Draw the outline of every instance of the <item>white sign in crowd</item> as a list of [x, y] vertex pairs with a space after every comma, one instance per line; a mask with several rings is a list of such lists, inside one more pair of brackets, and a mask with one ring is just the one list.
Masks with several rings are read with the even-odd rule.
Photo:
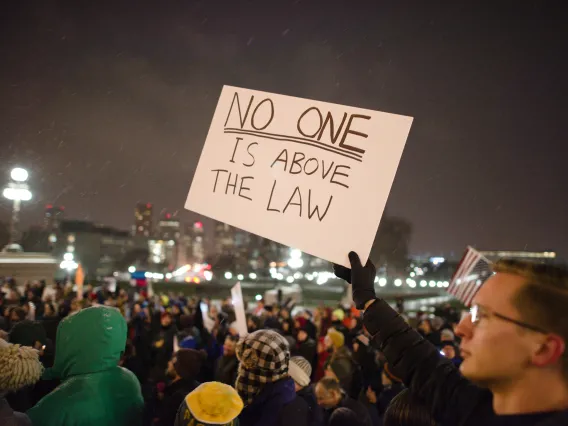
[[350, 266], [346, 254], [356, 250], [364, 263], [369, 254], [412, 123], [410, 117], [228, 86], [224, 85], [185, 205], [187, 209], [335, 263]]

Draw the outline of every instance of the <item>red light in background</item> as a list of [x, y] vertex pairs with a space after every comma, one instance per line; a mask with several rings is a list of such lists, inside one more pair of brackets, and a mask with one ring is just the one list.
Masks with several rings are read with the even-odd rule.
[[202, 222], [195, 222], [194, 227], [200, 229], [203, 227], [203, 226]]
[[49, 204], [47, 206], [46, 204], [46, 209], [52, 209], [53, 207], [53, 205]]
[[212, 268], [210, 264], [207, 264], [204, 269], [207, 270], [211, 270], [211, 268]]
[[65, 210], [65, 208], [66, 207], [62, 206], [61, 205], [60, 210], [64, 211], [62, 210]]
[[149, 209], [153, 206], [152, 205], [151, 203], [147, 203], [146, 207]]
[[167, 213], [166, 215], [166, 219], [170, 219], [171, 218], [171, 214]]

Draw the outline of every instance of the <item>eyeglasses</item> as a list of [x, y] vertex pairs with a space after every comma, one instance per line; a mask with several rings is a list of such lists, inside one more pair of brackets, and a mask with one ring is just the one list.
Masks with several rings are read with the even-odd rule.
[[528, 329], [539, 333], [548, 334], [549, 332], [539, 327], [531, 325], [521, 321], [517, 320], [511, 318], [495, 312], [489, 310], [479, 305], [472, 305], [470, 310], [471, 320], [472, 324], [476, 325], [479, 323], [483, 316], [489, 317], [493, 316], [504, 321], [512, 323], [520, 327]]

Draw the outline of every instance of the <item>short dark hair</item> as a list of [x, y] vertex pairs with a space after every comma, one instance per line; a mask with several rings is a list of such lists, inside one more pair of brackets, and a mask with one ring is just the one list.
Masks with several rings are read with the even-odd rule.
[[[509, 259], [501, 259], [493, 265], [493, 272], [516, 275], [525, 279], [525, 285], [517, 292], [512, 301], [524, 321], [534, 326], [560, 336], [568, 345], [568, 320], [565, 309], [568, 305], [568, 269], [562, 266]], [[565, 350], [561, 361], [564, 376], [568, 382], [568, 351]]]
[[409, 389], [405, 389], [393, 398], [385, 412], [383, 422], [384, 426], [436, 426], [436, 423], [432, 416], [428, 406], [410, 393]]

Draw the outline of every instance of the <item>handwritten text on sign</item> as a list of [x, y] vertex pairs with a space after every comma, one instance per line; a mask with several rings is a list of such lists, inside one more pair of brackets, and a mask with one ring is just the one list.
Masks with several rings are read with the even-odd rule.
[[192, 184], [186, 204], [188, 209], [336, 263], [348, 265], [347, 253], [355, 249], [366, 262], [412, 122], [410, 117], [396, 115], [298, 98], [225, 86], [222, 92]]

